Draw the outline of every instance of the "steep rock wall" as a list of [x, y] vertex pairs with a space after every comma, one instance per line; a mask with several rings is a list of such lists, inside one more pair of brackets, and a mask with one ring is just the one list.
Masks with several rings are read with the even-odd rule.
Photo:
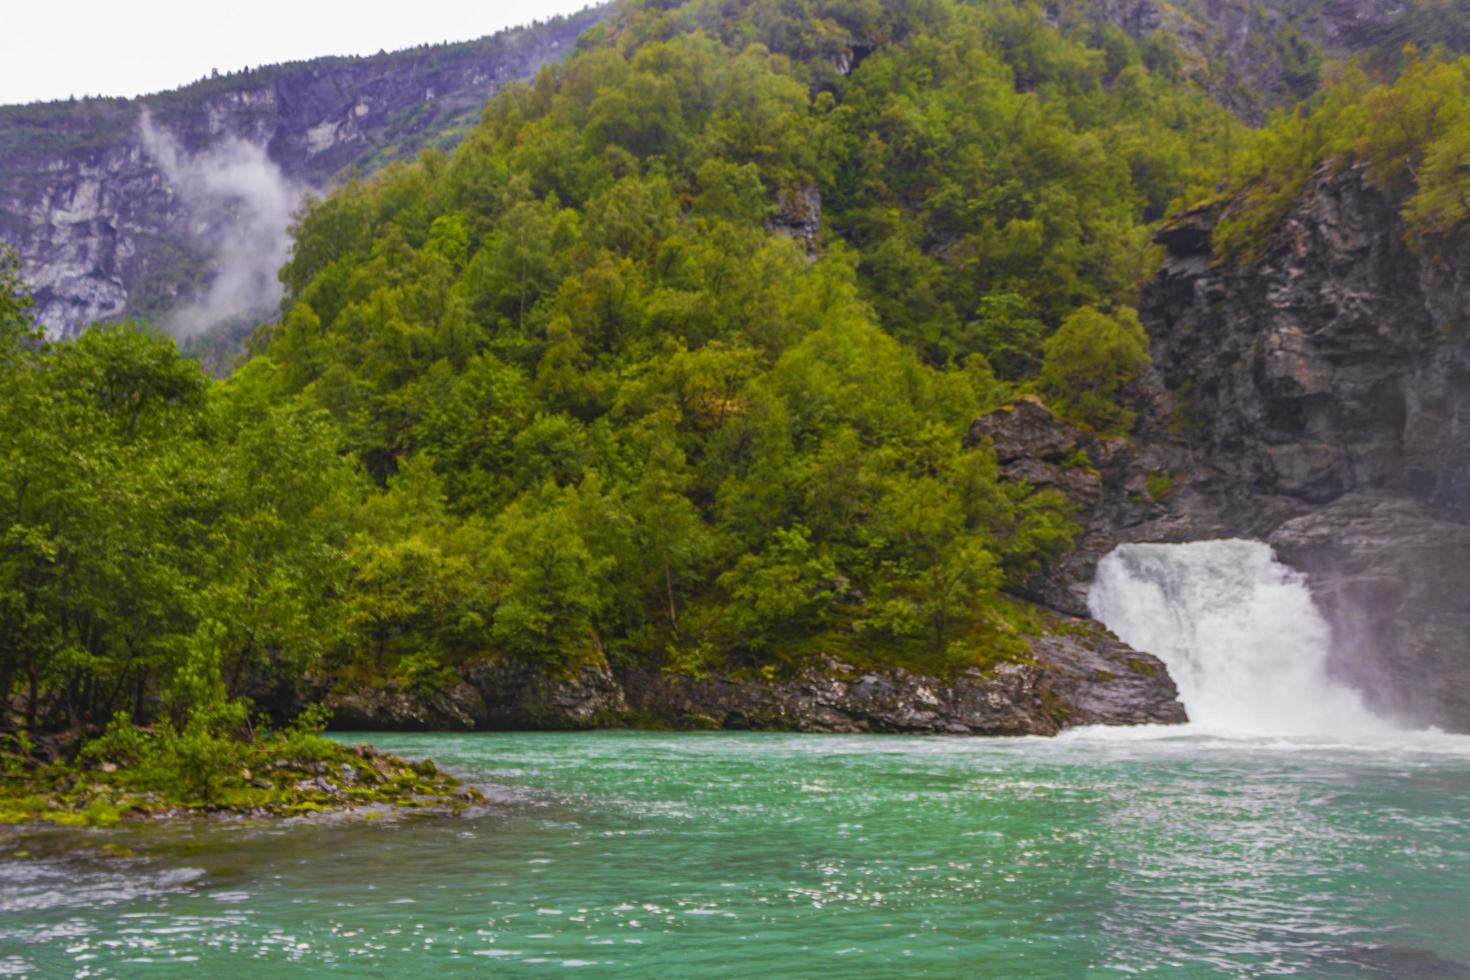
[[[1255, 263], [1246, 267], [1213, 265], [1210, 239], [1216, 217], [1210, 210], [1180, 216], [1159, 234], [1169, 259], [1143, 294], [1140, 312], [1152, 342], [1154, 367], [1134, 392], [1139, 418], [1129, 440], [1103, 442], [1052, 417], [1039, 403], [1022, 403], [977, 421], [970, 439], [993, 441], [1007, 477], [1058, 488], [1076, 501], [1085, 531], [1077, 551], [1027, 584], [1026, 594], [1049, 605], [1080, 614], [1097, 560], [1120, 542], [1246, 537], [1267, 540], [1286, 562], [1304, 572], [1335, 629], [1333, 670], [1363, 691], [1372, 707], [1408, 721], [1470, 732], [1470, 242], [1460, 239], [1410, 249], [1394, 199], [1369, 184], [1360, 170], [1323, 171], [1312, 180]], [[1080, 447], [1092, 466], [1066, 466]]]
[[1409, 248], [1396, 201], [1368, 183], [1360, 169], [1319, 173], [1275, 232], [1259, 262], [1245, 268], [1211, 268], [1203, 261], [1212, 217], [1194, 214], [1162, 235], [1171, 260], [1143, 300], [1159, 381], [1184, 400], [1175, 429], [1195, 458], [1191, 482], [1222, 528], [1267, 538], [1285, 561], [1308, 573], [1337, 630], [1338, 668], [1384, 710], [1458, 730], [1470, 730], [1470, 245], [1463, 238]]

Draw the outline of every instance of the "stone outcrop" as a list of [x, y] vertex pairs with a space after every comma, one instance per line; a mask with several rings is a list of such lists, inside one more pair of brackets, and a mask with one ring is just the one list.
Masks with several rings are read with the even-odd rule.
[[393, 683], [379, 687], [366, 686], [328, 693], [323, 700], [332, 713], [332, 724], [337, 730], [390, 731], [465, 731], [475, 729], [486, 713], [485, 703], [474, 686], [462, 681], [442, 689], [412, 689]]
[[[530, 730], [576, 730], [615, 725], [629, 711], [622, 686], [605, 664], [586, 664], [563, 671], [553, 671], [507, 659], [492, 657], [465, 665], [453, 682], [406, 687], [393, 679], [383, 684], [355, 684], [306, 692], [304, 700], [322, 700], [332, 712], [332, 726], [338, 730], [407, 731]], [[293, 716], [303, 705], [297, 704], [283, 715]]]
[[1126, 440], [1105, 441], [1053, 415], [1038, 399], [1028, 396], [974, 421], [965, 441], [968, 448], [988, 443], [995, 449], [1002, 479], [1060, 492], [1076, 507], [1072, 518], [1082, 527], [1073, 549], [1058, 561], [1038, 571], [1015, 589], [1019, 595], [1036, 603], [1075, 616], [1088, 616], [1086, 593], [1097, 562], [1117, 545], [1118, 514], [1130, 499], [1141, 501], [1147, 486]]
[[557, 673], [509, 660], [491, 660], [471, 667], [464, 673], [483, 698], [486, 710], [477, 721], [477, 727], [496, 730], [585, 729], [607, 726], [626, 713], [627, 705], [622, 687], [606, 664], [586, 664]]
[[1134, 392], [1138, 420], [1129, 441], [1101, 442], [1026, 401], [977, 421], [970, 439], [993, 441], [1006, 477], [1060, 489], [1076, 503], [1083, 532], [1078, 550], [1025, 585], [1031, 599], [1080, 614], [1097, 560], [1119, 543], [1241, 537], [1264, 539], [1307, 578], [1335, 630], [1333, 670], [1362, 690], [1374, 708], [1410, 721], [1470, 732], [1470, 245], [1463, 240], [1409, 248], [1395, 201], [1353, 169], [1318, 173], [1251, 266], [1216, 265], [1212, 260], [1213, 210], [1175, 218], [1158, 236], [1170, 254], [1161, 273], [1144, 292], [1139, 313], [1151, 336], [1154, 366]]
[[789, 237], [800, 243], [806, 248], [808, 255], [815, 257], [818, 251], [818, 244], [822, 221], [822, 200], [820, 190], [814, 186], [782, 186], [777, 193], [777, 213], [768, 224], [769, 230]]
[[335, 709], [334, 726], [340, 729], [525, 730], [635, 726], [706, 729], [977, 735], [1051, 735], [1081, 725], [1171, 724], [1187, 720], [1175, 686], [1160, 661], [1126, 646], [1093, 622], [1044, 614], [1050, 623], [1040, 635], [1030, 638], [1030, 657], [940, 678], [893, 666], [862, 668], [830, 656], [812, 658], [792, 673], [779, 675], [701, 676], [642, 668], [615, 670], [594, 664], [555, 674], [501, 659], [465, 667], [463, 681], [442, 690], [406, 691], [395, 686], [330, 695], [327, 703]]
[[1079, 725], [1174, 724], [1187, 720], [1176, 689], [1160, 661], [1132, 650], [1101, 630], [1080, 627], [1078, 636], [1050, 635], [1034, 644], [1035, 663], [1003, 663], [989, 670], [970, 669], [943, 680], [891, 666], [864, 670], [835, 658], [822, 658], [805, 666], [795, 677], [772, 679], [695, 678], [646, 672], [630, 676], [626, 683], [630, 704], [642, 716], [679, 727], [748, 730], [786, 730], [839, 733], [893, 733], [1003, 736], [1052, 735]]

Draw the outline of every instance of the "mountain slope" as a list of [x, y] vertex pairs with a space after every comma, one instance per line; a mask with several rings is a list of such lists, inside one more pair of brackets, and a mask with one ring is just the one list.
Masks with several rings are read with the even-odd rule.
[[70, 334], [94, 320], [125, 316], [177, 321], [179, 332], [190, 332], [231, 316], [271, 309], [279, 294], [274, 271], [284, 261], [290, 216], [304, 193], [323, 190], [354, 170], [369, 172], [394, 159], [412, 158], [421, 148], [449, 146], [478, 119], [484, 101], [509, 81], [529, 79], [543, 64], [571, 52], [577, 36], [605, 16], [604, 9], [460, 44], [434, 46], [361, 58], [327, 58], [219, 76], [171, 92], [134, 99], [91, 99], [0, 108], [0, 239], [17, 247], [36, 295], [38, 316], [53, 334]]
[[[308, 210], [295, 232], [281, 318], [254, 336], [250, 361], [212, 387], [166, 342], [114, 327], [38, 349], [18, 343], [0, 430], [27, 469], [0, 473], [0, 500], [20, 500], [15, 555], [0, 571], [1, 682], [36, 719], [107, 718], [125, 694], [139, 720], [180, 691], [212, 706], [244, 697], [288, 715], [301, 696], [434, 695], [472, 686], [487, 703], [583, 677], [612, 698], [580, 723], [626, 720], [607, 678], [679, 676], [767, 684], [765, 695], [722, 723], [796, 724], [773, 700], [788, 696], [848, 716], [827, 725], [1045, 732], [1090, 720], [1179, 719], [1173, 692], [1153, 662], [1118, 648], [1098, 660], [1096, 626], [1029, 610], [1003, 589], [1067, 547], [1074, 529], [1059, 496], [1000, 484], [991, 448], [962, 442], [978, 412], [1034, 387], [1104, 430], [1126, 423], [1116, 390], [1147, 362], [1145, 335], [1129, 303], [1154, 257], [1150, 224], [1174, 201], [1215, 185], [1218, 135], [1239, 125], [1198, 91], [1150, 70], [1131, 48], [1117, 59], [1006, 0], [883, 5], [860, 0], [698, 0], [685, 4], [627, 2], [564, 63], [500, 92], [459, 147], [345, 186]], [[623, 689], [628, 709], [718, 695], [723, 685]], [[939, 685], [959, 695], [926, 720], [884, 707]], [[852, 675], [814, 700], [803, 693], [809, 671]], [[974, 698], [1026, 709], [1009, 722], [969, 711]], [[85, 473], [48, 462], [77, 456], [92, 464]]]
[[1271, 110], [1290, 106], [1314, 93], [1328, 63], [1355, 57], [1390, 73], [1397, 70], [1405, 44], [1427, 49], [1438, 45], [1459, 53], [1470, 51], [1470, 4], [1459, 0], [1205, 0], [1053, 0], [1048, 15], [1057, 23], [1108, 25], [1120, 29], [1146, 50], [1150, 63], [1201, 84], [1218, 101], [1252, 124], [1262, 123]]

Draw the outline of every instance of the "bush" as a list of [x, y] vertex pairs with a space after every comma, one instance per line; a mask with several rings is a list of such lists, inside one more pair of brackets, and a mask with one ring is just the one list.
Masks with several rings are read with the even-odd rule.
[[1135, 310], [1125, 307], [1110, 315], [1088, 306], [1074, 312], [1046, 343], [1041, 378], [1042, 389], [1054, 411], [1103, 435], [1122, 434], [1131, 426], [1134, 415], [1115, 399], [1150, 363], [1148, 339]]
[[127, 712], [117, 715], [102, 736], [88, 743], [81, 752], [81, 761], [108, 770], [116, 766], [116, 782], [130, 790], [153, 793], [170, 800], [205, 803], [215, 802], [224, 779], [241, 771], [246, 744], [227, 729], [219, 726], [221, 719], [209, 712], [196, 712], [181, 730], [166, 720], [150, 731], [136, 726]]

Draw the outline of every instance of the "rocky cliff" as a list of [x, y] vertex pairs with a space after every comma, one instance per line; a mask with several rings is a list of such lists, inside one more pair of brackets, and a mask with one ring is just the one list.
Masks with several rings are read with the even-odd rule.
[[1094, 21], [1113, 24], [1150, 50], [1150, 61], [1196, 81], [1245, 120], [1259, 124], [1270, 110], [1312, 95], [1326, 61], [1356, 56], [1381, 65], [1396, 63], [1405, 44], [1423, 47], [1443, 46], [1458, 52], [1470, 51], [1470, 13], [1464, 5], [1430, 0], [1272, 0], [1266, 4], [1248, 0], [1098, 0], [1076, 8], [1064, 0], [1051, 0], [1048, 5], [1055, 20], [1061, 21], [1082, 12]]
[[38, 315], [54, 335], [71, 334], [92, 321], [125, 315], [175, 321], [179, 332], [190, 332], [264, 308], [268, 315], [280, 293], [274, 275], [285, 256], [289, 218], [305, 193], [322, 190], [355, 170], [368, 171], [427, 147], [448, 145], [478, 117], [485, 101], [507, 82], [529, 78], [544, 64], [571, 51], [578, 36], [608, 13], [602, 8], [476, 41], [359, 58], [327, 58], [216, 77], [172, 92], [135, 99], [88, 99], [0, 108], [0, 239], [18, 248], [35, 291]]
[[[1461, 239], [1410, 249], [1395, 200], [1367, 182], [1361, 170], [1321, 171], [1272, 236], [1260, 260], [1247, 268], [1213, 264], [1211, 210], [1181, 216], [1159, 233], [1169, 259], [1142, 299], [1141, 314], [1152, 340], [1154, 368], [1136, 392], [1139, 420], [1129, 440], [1103, 442], [1055, 419], [1037, 403], [1022, 403], [977, 421], [971, 439], [992, 439], [1009, 477], [1060, 489], [1078, 503], [1087, 530], [1078, 551], [1028, 584], [1033, 598], [1080, 614], [1096, 560], [1118, 543], [1250, 536], [1272, 543], [1282, 559], [1305, 573], [1335, 628], [1336, 669], [1380, 710], [1414, 722], [1470, 732], [1470, 244]], [[1067, 465], [1081, 448], [1091, 465]]]

